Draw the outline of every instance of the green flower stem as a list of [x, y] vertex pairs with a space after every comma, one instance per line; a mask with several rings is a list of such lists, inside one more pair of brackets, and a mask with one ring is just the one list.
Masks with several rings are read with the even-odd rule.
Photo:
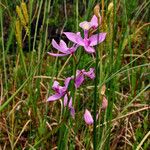
[[97, 92], [98, 78], [98, 51], [96, 51], [96, 56], [95, 71], [95, 81], [94, 96], [94, 109], [93, 107], [94, 111], [94, 123], [93, 138], [93, 146], [94, 150], [96, 150], [97, 145], [97, 141], [96, 128], [97, 123], [96, 118], [97, 103]]

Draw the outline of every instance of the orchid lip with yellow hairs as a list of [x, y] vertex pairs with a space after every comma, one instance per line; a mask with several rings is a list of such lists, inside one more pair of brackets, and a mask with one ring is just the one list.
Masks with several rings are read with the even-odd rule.
[[79, 25], [83, 30], [89, 30], [90, 28], [94, 28], [94, 29], [98, 27], [98, 20], [96, 16], [94, 14], [90, 22], [86, 21], [81, 22]]
[[84, 30], [88, 30], [92, 27], [92, 23], [91, 25], [90, 22], [85, 21], [79, 24], [79, 26]]

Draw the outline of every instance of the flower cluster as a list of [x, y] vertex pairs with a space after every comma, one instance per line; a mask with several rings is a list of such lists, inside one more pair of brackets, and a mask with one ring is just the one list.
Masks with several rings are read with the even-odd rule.
[[[49, 55], [59, 57], [70, 55], [74, 55], [79, 46], [82, 46], [86, 52], [90, 54], [95, 52], [94, 46], [104, 41], [106, 36], [106, 33], [100, 33], [92, 35], [90, 31], [92, 30], [96, 31], [96, 30], [98, 27], [98, 18], [94, 15], [91, 20], [90, 22], [86, 21], [80, 23], [79, 26], [83, 29], [84, 33], [84, 36], [82, 37], [80, 32], [75, 33], [71, 32], [63, 32], [64, 35], [73, 43], [71, 47], [68, 47], [66, 43], [62, 40], [60, 40], [59, 45], [53, 38], [52, 42], [52, 46], [60, 52], [61, 53], [56, 53], [48, 52]], [[60, 86], [60, 85], [58, 81], [54, 81], [52, 88], [53, 89], [55, 93], [49, 97], [47, 101], [51, 101], [50, 102], [58, 100], [58, 99], [63, 98], [63, 103], [64, 107], [68, 107], [69, 110], [72, 117], [73, 118], [75, 118], [75, 109], [73, 106], [72, 98], [69, 89], [69, 85], [71, 80], [75, 81], [74, 82], [74, 85], [76, 89], [80, 87], [83, 83], [86, 77], [93, 79], [95, 78], [94, 68], [90, 68], [89, 71], [84, 70], [86, 69], [78, 70], [76, 72], [76, 76], [74, 77], [67, 77], [64, 81], [64, 86]], [[86, 108], [84, 115], [84, 119], [87, 124], [93, 124], [93, 119], [91, 114]]]

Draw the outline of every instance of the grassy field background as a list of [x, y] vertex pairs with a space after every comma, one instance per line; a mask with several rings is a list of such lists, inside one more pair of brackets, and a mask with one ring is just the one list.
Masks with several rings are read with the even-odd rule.
[[[149, 112], [150, 94], [150, 0], [103, 0], [99, 1], [93, 0], [78, 0], [74, 1], [68, 0], [24, 0], [24, 2], [20, 0], [1, 0], [0, 3], [0, 97], [0, 150], [24, 150], [22, 149], [44, 150], [48, 149], [70, 150], [74, 149], [79, 150], [97, 150], [146, 150], [150, 149], [150, 116]], [[96, 47], [97, 56], [85, 53], [81, 46], [76, 54], [76, 58], [81, 58], [77, 67], [73, 58], [69, 56], [63, 57], [53, 57], [48, 55], [47, 52], [56, 52], [51, 43], [53, 37], [58, 43], [61, 38], [68, 43], [67, 39], [62, 33], [63, 31], [67, 32], [82, 32], [79, 23], [86, 20], [90, 20], [94, 14], [93, 10], [98, 2], [100, 6], [100, 13], [103, 20], [101, 25], [99, 31], [107, 33], [106, 40], [101, 44]], [[75, 119], [70, 118], [68, 111], [63, 109], [63, 103], [62, 99], [56, 102], [47, 102], [47, 98], [53, 93], [52, 86], [54, 80], [56, 79], [61, 82], [65, 78], [74, 74], [76, 69], [88, 69], [96, 66], [97, 72], [97, 80], [96, 87], [94, 81], [87, 80], [78, 90], [72, 89], [73, 98], [73, 104], [76, 110]], [[86, 108], [93, 114], [100, 110], [100, 116], [96, 125], [86, 125], [83, 118], [83, 115]], [[102, 100], [101, 92], [104, 84], [106, 87], [105, 95], [108, 101], [108, 106], [106, 110], [101, 110]]]

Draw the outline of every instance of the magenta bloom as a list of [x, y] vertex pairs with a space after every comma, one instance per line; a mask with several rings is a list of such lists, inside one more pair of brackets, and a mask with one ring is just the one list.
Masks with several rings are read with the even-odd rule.
[[73, 44], [73, 46], [69, 48], [67, 47], [66, 43], [62, 40], [60, 40], [59, 46], [53, 38], [52, 42], [52, 46], [60, 52], [62, 53], [56, 54], [58, 53], [54, 53], [48, 52], [49, 55], [54, 56], [65, 56], [71, 54], [73, 54], [76, 50], [78, 46], [77, 44]]
[[69, 83], [72, 78], [71, 77], [67, 77], [69, 78], [66, 78], [64, 82], [65, 86], [60, 86], [59, 83], [60, 82], [54, 81], [53, 87], [52, 85], [52, 88], [55, 92], [55, 94], [49, 97], [47, 101], [54, 101], [59, 99], [64, 96], [65, 96], [66, 92], [67, 94], [67, 88], [68, 90]]
[[64, 32], [64, 33], [70, 41], [71, 41], [79, 45], [84, 47], [85, 51], [89, 53], [94, 53], [95, 51], [94, 47], [92, 47], [100, 43], [101, 43], [105, 40], [106, 34], [107, 33], [101, 33], [93, 35], [89, 37], [88, 32], [90, 28], [97, 28], [98, 24], [98, 21], [96, 16], [93, 16], [92, 20], [89, 22], [85, 21], [80, 23], [80, 27], [84, 30], [84, 38], [81, 37], [80, 33], [74, 34], [76, 33], [68, 32]]
[[89, 112], [86, 108], [84, 115], [84, 119], [86, 123], [86, 124], [90, 125], [93, 124], [94, 121], [92, 116], [90, 112], [90, 110]]
[[81, 87], [79, 86], [83, 83], [85, 75], [86, 76], [90, 78], [90, 79], [94, 79], [95, 77], [94, 68], [89, 68], [91, 69], [87, 72], [84, 70], [86, 69], [78, 70], [77, 69], [75, 81], [75, 86], [76, 88]]

